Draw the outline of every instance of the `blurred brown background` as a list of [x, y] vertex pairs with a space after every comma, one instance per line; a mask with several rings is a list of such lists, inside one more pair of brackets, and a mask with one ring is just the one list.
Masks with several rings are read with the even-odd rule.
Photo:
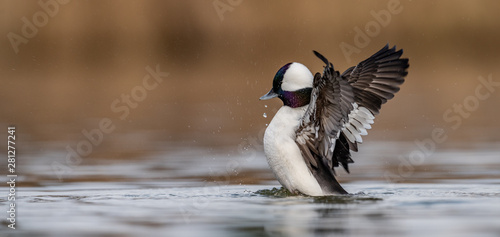
[[[487, 78], [490, 73], [494, 81], [500, 82], [500, 28], [499, 1], [225, 1], [76, 1], [48, 6], [49, 12], [36, 1], [4, 1], [0, 1], [0, 65], [1, 79], [0, 124], [15, 124], [22, 144], [32, 144], [41, 150], [53, 145], [62, 149], [83, 139], [82, 130], [96, 129], [103, 118], [110, 118], [117, 129], [106, 135], [98, 150], [115, 149], [127, 151], [152, 149], [150, 145], [162, 142], [187, 145], [235, 146], [248, 137], [257, 137], [281, 104], [279, 100], [262, 102], [257, 99], [269, 90], [273, 76], [283, 64], [293, 61], [303, 62], [313, 73], [322, 70], [322, 63], [312, 54], [312, 50], [318, 50], [333, 62], [337, 70], [342, 71], [368, 57], [388, 43], [404, 49], [404, 56], [410, 58], [409, 76], [394, 100], [385, 105], [366, 141], [423, 139], [429, 137], [433, 128], [442, 127], [448, 132], [449, 140], [478, 143], [500, 141], [499, 114], [500, 86], [478, 105], [455, 131], [451, 127], [452, 123], [443, 120], [443, 113], [475, 93], [479, 75]], [[141, 84], [148, 65], [152, 68], [171, 73], [137, 105], [123, 121], [119, 119], [121, 114], [111, 109], [111, 103]], [[367, 24], [377, 24], [380, 29], [360, 51], [351, 55], [350, 63], [340, 48], [342, 42], [355, 46], [356, 27], [363, 30]], [[396, 6], [400, 13], [392, 15], [386, 26], [379, 24], [371, 12], [389, 11], [388, 3]], [[31, 37], [23, 37], [24, 17], [30, 22], [38, 21], [37, 32]], [[17, 54], [12, 42], [12, 33], [25, 38], [27, 43], [19, 43]]]

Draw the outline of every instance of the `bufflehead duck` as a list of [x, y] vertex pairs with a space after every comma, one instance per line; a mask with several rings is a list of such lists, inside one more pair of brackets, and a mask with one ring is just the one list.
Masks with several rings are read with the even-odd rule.
[[362, 142], [362, 135], [367, 135], [367, 131], [373, 123], [374, 116], [378, 114], [382, 104], [394, 97], [407, 74], [408, 59], [400, 58], [404, 51], [386, 46], [370, 57], [340, 74], [324, 56], [313, 50], [315, 55], [325, 63], [323, 74], [317, 73], [313, 76], [307, 67], [297, 62], [289, 63], [280, 68], [273, 79], [272, 89], [259, 100], [265, 100], [277, 97], [285, 104], [280, 108], [266, 129], [264, 137], [264, 149], [269, 165], [279, 182], [291, 192], [296, 194], [300, 193], [312, 196], [321, 196], [347, 193], [336, 180], [334, 168], [340, 165], [349, 173], [348, 164], [352, 162], [350, 151], [358, 151], [358, 144]]

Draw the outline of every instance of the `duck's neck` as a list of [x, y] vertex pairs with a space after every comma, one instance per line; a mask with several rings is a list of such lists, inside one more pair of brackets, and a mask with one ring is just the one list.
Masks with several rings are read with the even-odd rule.
[[310, 103], [312, 88], [306, 88], [295, 91], [283, 91], [281, 92], [279, 97], [283, 102], [285, 106], [288, 106], [294, 108], [301, 107], [306, 105]]

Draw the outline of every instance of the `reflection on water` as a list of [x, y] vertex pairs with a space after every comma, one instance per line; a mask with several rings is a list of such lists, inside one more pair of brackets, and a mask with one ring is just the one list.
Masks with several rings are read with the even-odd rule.
[[[485, 146], [480, 149], [454, 149], [438, 150], [419, 165], [414, 167], [414, 172], [399, 183], [387, 182], [384, 175], [388, 171], [397, 174], [401, 163], [400, 155], [410, 151], [413, 144], [401, 143], [367, 143], [359, 153], [354, 154], [355, 163], [349, 175], [339, 171], [339, 179], [351, 194], [342, 196], [322, 197], [294, 196], [279, 186], [268, 168], [263, 154], [259, 152], [252, 158], [230, 150], [186, 147], [169, 148], [159, 153], [144, 153], [133, 159], [90, 159], [73, 168], [59, 181], [50, 164], [62, 156], [53, 150], [31, 157], [27, 153], [19, 162], [20, 178], [17, 201], [18, 213], [16, 236], [66, 236], [69, 232], [77, 236], [97, 235], [118, 236], [354, 236], [420, 236], [424, 235], [443, 236], [494, 236], [500, 232], [498, 221], [500, 217], [500, 176], [499, 149], [494, 146]], [[1, 236], [15, 233], [4, 228], [6, 221], [2, 220]], [[2, 209], [6, 208], [7, 200], [2, 196], [0, 202]]]
[[383, 199], [375, 197], [370, 197], [361, 192], [361, 193], [350, 194], [346, 195], [329, 196], [319, 197], [313, 197], [305, 195], [295, 195], [287, 190], [287, 189], [283, 187], [277, 188], [275, 187], [271, 189], [264, 189], [256, 191], [255, 194], [257, 194], [272, 198], [283, 198], [294, 197], [298, 196], [310, 198], [314, 203], [321, 203], [342, 204], [357, 203], [367, 201], [379, 201]]

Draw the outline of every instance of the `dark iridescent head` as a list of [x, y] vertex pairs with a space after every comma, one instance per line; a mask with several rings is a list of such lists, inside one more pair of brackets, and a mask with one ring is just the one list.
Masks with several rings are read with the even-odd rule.
[[299, 107], [309, 104], [310, 96], [312, 90], [313, 80], [313, 76], [307, 67], [300, 63], [292, 62], [294, 63], [289, 63], [280, 68], [273, 79], [273, 88], [265, 95], [260, 98], [260, 100], [265, 100], [277, 97], [281, 99], [285, 106], [295, 107]]

